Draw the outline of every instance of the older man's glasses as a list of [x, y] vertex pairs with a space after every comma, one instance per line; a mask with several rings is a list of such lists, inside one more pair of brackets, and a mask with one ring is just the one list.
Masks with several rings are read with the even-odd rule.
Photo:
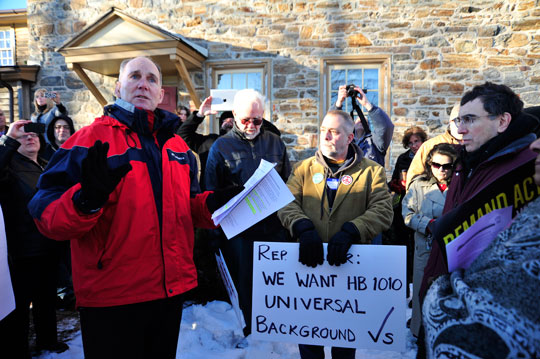
[[261, 125], [263, 121], [262, 118], [244, 118], [240, 120], [243, 125], [247, 125], [250, 121], [251, 123], [252, 121], [253, 125], [257, 126]]
[[466, 125], [470, 125], [480, 118], [488, 118], [492, 120], [499, 116], [497, 115], [485, 115], [481, 116], [471, 115], [465, 115], [457, 117], [453, 120], [458, 127], [461, 124]]
[[439, 169], [442, 168], [442, 170], [447, 171], [452, 169], [453, 167], [453, 163], [440, 164], [436, 162], [432, 162], [431, 165], [431, 167], [435, 169]]

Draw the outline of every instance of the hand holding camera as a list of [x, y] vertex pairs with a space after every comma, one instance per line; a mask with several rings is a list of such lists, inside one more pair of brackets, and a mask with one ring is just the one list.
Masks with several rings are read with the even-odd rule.
[[341, 108], [343, 105], [343, 103], [347, 97], [356, 98], [360, 103], [363, 106], [369, 111], [373, 107], [367, 98], [366, 94], [368, 90], [366, 89], [362, 89], [353, 84], [343, 85], [339, 87], [338, 96], [336, 103], [336, 107]]
[[5, 135], [17, 141], [22, 137], [29, 131], [25, 131], [24, 128], [27, 124], [31, 124], [31, 121], [27, 120], [18, 120], [9, 126], [9, 130]]

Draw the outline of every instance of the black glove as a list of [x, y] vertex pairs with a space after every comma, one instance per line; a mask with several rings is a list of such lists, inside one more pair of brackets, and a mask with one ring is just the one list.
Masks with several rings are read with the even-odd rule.
[[223, 232], [221, 228], [220, 228], [212, 230], [208, 230], [207, 243], [206, 243], [208, 250], [212, 253], [219, 254], [219, 250], [222, 248], [226, 245], [228, 240]]
[[315, 267], [319, 264], [323, 264], [324, 260], [324, 252], [322, 239], [318, 235], [312, 222], [307, 219], [302, 219], [294, 223], [293, 228], [293, 233], [295, 237], [299, 239], [300, 246], [299, 247], [299, 262], [310, 267]]
[[107, 142], [103, 143], [98, 139], [88, 150], [87, 157], [82, 160], [81, 169], [81, 189], [73, 197], [73, 202], [80, 211], [86, 214], [94, 213], [105, 205], [110, 195], [124, 176], [133, 168], [128, 162], [114, 169], [109, 168], [107, 162], [107, 153], [109, 149], [109, 145]]
[[347, 255], [348, 251], [353, 243], [360, 239], [359, 233], [354, 225], [349, 222], [347, 222], [342, 225], [341, 231], [337, 232], [329, 241], [327, 249], [328, 251], [327, 260], [330, 265], [334, 265], [338, 266], [347, 262]]
[[212, 213], [227, 203], [231, 199], [238, 194], [243, 191], [244, 187], [241, 185], [233, 185], [221, 189], [217, 189], [212, 192], [214, 193], [209, 194], [206, 200], [206, 204], [209, 211]]

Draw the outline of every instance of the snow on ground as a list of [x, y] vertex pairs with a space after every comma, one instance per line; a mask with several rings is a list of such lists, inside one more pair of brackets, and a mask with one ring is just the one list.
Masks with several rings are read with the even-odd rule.
[[[272, 342], [253, 340], [251, 336], [247, 338], [249, 345], [243, 349], [237, 349], [236, 345], [242, 338], [242, 332], [238, 326], [236, 316], [230, 304], [218, 300], [204, 305], [191, 305], [184, 308], [176, 359], [286, 359], [299, 359], [297, 344]], [[415, 358], [416, 354], [416, 345], [408, 329], [406, 351], [401, 353], [395, 352], [357, 349], [356, 358], [384, 359]], [[45, 359], [84, 359], [81, 336], [80, 331], [67, 343], [71, 348], [64, 353], [58, 354], [46, 352], [36, 358]], [[59, 333], [65, 327], [74, 325], [71, 321], [59, 323]], [[327, 358], [331, 358], [329, 348], [325, 348]], [[407, 319], [411, 314], [411, 310], [407, 309]]]

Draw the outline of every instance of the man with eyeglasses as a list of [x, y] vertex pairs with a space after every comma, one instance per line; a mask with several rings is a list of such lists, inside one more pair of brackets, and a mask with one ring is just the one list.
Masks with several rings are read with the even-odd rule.
[[[206, 166], [205, 182], [207, 190], [223, 189], [232, 186], [242, 185], [248, 180], [258, 167], [262, 159], [278, 165], [274, 168], [285, 182], [290, 174], [291, 169], [285, 145], [280, 137], [262, 128], [265, 105], [265, 98], [258, 92], [250, 88], [236, 92], [233, 105], [234, 127], [226, 135], [219, 137], [211, 147]], [[279, 221], [276, 212], [233, 238], [227, 241], [222, 249], [230, 272], [239, 295], [239, 302], [247, 325], [243, 332], [247, 336], [251, 331], [251, 314], [253, 251], [253, 241], [285, 241], [287, 237], [286, 232]]]
[[42, 156], [49, 161], [52, 156], [69, 137], [75, 133], [74, 125], [72, 120], [69, 116], [65, 115], [61, 115], [53, 118], [47, 129], [46, 136], [48, 143]]
[[12, 124], [7, 133], [0, 138], [0, 202], [4, 215], [11, 277], [16, 304], [16, 309], [0, 322], [0, 344], [2, 352], [6, 357], [19, 358], [30, 358], [28, 339], [30, 302], [36, 330], [37, 351], [46, 350], [60, 353], [68, 349], [66, 344], [57, 340], [56, 314], [56, 288], [57, 250], [56, 243], [39, 232], [28, 210], [27, 205], [35, 193], [38, 181], [47, 163], [39, 154], [41, 143], [39, 134], [32, 132], [25, 132], [24, 126], [32, 121], [20, 120]]
[[508, 86], [487, 82], [477, 86], [463, 96], [458, 116], [455, 120], [458, 132], [462, 137], [460, 141], [460, 154], [461, 160], [456, 167], [449, 188], [442, 216], [434, 227], [434, 238], [432, 251], [425, 269], [421, 294], [425, 293], [429, 283], [438, 276], [448, 272], [445, 246], [481, 217], [493, 210], [501, 207], [512, 206], [512, 216], [515, 216], [519, 209], [538, 196], [538, 191], [533, 181], [535, 153], [528, 147], [536, 138], [534, 131], [540, 123], [537, 118], [523, 111], [523, 102]]

